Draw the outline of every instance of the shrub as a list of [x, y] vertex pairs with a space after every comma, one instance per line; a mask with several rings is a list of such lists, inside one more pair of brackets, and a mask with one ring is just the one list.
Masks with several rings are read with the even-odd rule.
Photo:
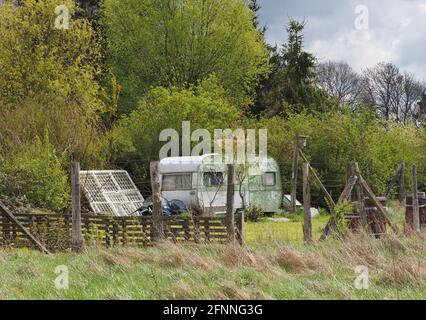
[[[424, 130], [418, 130], [411, 124], [405, 126], [382, 121], [377, 119], [375, 113], [364, 111], [354, 113], [343, 111], [332, 111], [322, 113], [308, 112], [288, 114], [287, 118], [275, 117], [269, 119], [249, 120], [246, 124], [246, 128], [263, 128], [268, 130], [268, 151], [279, 163], [283, 178], [283, 189], [285, 193], [290, 193], [290, 179], [292, 175], [292, 161], [295, 135], [298, 132], [309, 136], [307, 144], [303, 151], [326, 187], [335, 199], [341, 194], [346, 182], [346, 172], [349, 162], [358, 162], [361, 173], [376, 194], [383, 194], [388, 184], [400, 163], [405, 161], [407, 165], [416, 163], [423, 168], [425, 162], [424, 151], [425, 134]], [[313, 183], [310, 188], [313, 204], [325, 205], [324, 196], [317, 184]], [[422, 188], [425, 184], [424, 177], [419, 176], [419, 184]], [[407, 169], [406, 174], [407, 185], [409, 185], [410, 178]], [[298, 197], [301, 198], [301, 188], [298, 188]]]
[[264, 216], [264, 212], [262, 208], [255, 206], [250, 206], [244, 211], [246, 220], [250, 221], [251, 222], [256, 222], [261, 218]]
[[341, 234], [339, 235], [344, 235], [346, 234], [348, 229], [346, 217], [345, 218], [346, 213], [352, 212], [353, 208], [351, 203], [347, 202], [343, 203], [335, 206], [333, 210], [332, 211], [332, 215], [334, 222], [335, 229], [336, 233]]
[[11, 156], [0, 163], [0, 193], [4, 196], [8, 197], [14, 204], [20, 205], [25, 204], [30, 204], [37, 207], [55, 210], [61, 210], [66, 208], [70, 195], [70, 190], [67, 175], [61, 166], [61, 162], [49, 140], [47, 130], [43, 140], [37, 137], [32, 145], [30, 145], [23, 151]]
[[[87, 19], [78, 18], [79, 11], [78, 6], [73, 0], [23, 0], [19, 1], [7, 1], [0, 6], [0, 154], [6, 158], [11, 153], [20, 152], [27, 144], [31, 144], [36, 136], [43, 136], [45, 128], [49, 129], [50, 139], [58, 153], [77, 156], [82, 162], [85, 158], [93, 162], [96, 158], [91, 149], [98, 138], [97, 130], [100, 124], [99, 113], [104, 111], [105, 106], [100, 94], [101, 89], [97, 81], [101, 70], [101, 44], [99, 34]], [[70, 20], [70, 30], [58, 30], [53, 27], [56, 17], [55, 8], [60, 5], [66, 6], [69, 10]]]

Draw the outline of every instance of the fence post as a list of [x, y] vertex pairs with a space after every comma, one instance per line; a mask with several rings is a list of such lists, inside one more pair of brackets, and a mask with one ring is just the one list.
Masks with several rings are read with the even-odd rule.
[[310, 196], [309, 173], [309, 163], [303, 163], [303, 194], [304, 216], [304, 223], [303, 228], [304, 238], [304, 242], [307, 244], [312, 243], [312, 227], [311, 204]]
[[150, 162], [150, 173], [152, 192], [153, 211], [152, 215], [153, 227], [152, 237], [153, 237], [152, 241], [156, 242], [160, 241], [164, 239], [164, 231], [162, 205], [162, 199], [160, 182], [159, 167], [159, 162]]
[[403, 205], [405, 202], [405, 164], [404, 161], [401, 165], [401, 170], [399, 180], [398, 195], [400, 204]]
[[79, 162], [73, 161], [71, 165], [71, 173], [72, 195], [72, 249], [77, 252], [81, 251], [83, 241], [81, 221], [81, 211], [80, 188], [80, 166]]
[[[361, 186], [358, 181], [355, 187], [356, 198], [358, 203], [358, 209], [360, 217], [361, 224], [364, 229], [368, 228], [368, 218], [367, 213], [365, 209], [365, 198], [363, 190]], [[357, 175], [360, 174], [360, 170], [359, 165], [357, 162], [352, 165], [352, 173]]]
[[420, 224], [419, 205], [418, 194], [417, 173], [417, 167], [414, 163], [412, 170], [413, 170], [413, 220], [413, 226], [415, 231], [419, 232], [420, 230]]
[[243, 246], [244, 244], [244, 210], [241, 210], [239, 215], [238, 226], [237, 224], [238, 230], [238, 240], [240, 245]]
[[235, 166], [232, 164], [228, 164], [227, 184], [226, 211], [226, 223], [228, 239], [229, 243], [235, 243], [235, 229], [234, 206], [235, 183]]
[[[354, 173], [354, 167], [353, 163], [350, 162], [347, 167], [346, 174], [346, 186], [352, 177]], [[352, 194], [350, 197], [350, 201], [353, 202], [354, 200], [354, 198]]]
[[295, 213], [296, 211], [296, 207], [297, 187], [298, 169], [299, 149], [299, 134], [296, 134], [295, 138], [293, 156], [292, 171], [291, 192], [291, 205], [290, 212]]

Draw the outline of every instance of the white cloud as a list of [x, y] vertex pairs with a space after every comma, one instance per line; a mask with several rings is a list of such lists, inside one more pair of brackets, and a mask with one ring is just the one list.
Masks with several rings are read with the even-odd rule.
[[[271, 0], [264, 0], [260, 2], [263, 7], [261, 14], [262, 21], [269, 26], [267, 36], [268, 42], [282, 44], [286, 39], [284, 27], [290, 16], [301, 19], [305, 18], [308, 22], [306, 29], [306, 48], [311, 51], [321, 60], [340, 60], [347, 61], [357, 70], [372, 66], [381, 61], [392, 61], [398, 65], [404, 70], [414, 73], [421, 79], [426, 80], [426, 0], [388, 0], [384, 1], [368, 0], [345, 0], [341, 1], [317, 0], [302, 0], [298, 1], [288, 0], [275, 1]], [[355, 30], [355, 23], [356, 15], [355, 10], [357, 5], [366, 5], [369, 10], [369, 30]]]
[[391, 61], [397, 59], [393, 50], [388, 50], [389, 44], [379, 41], [372, 35], [370, 31], [354, 31], [340, 35], [330, 40], [316, 40], [309, 44], [307, 49], [312, 52], [321, 60], [341, 60], [346, 61], [359, 71], [364, 68], [373, 66], [380, 61]]

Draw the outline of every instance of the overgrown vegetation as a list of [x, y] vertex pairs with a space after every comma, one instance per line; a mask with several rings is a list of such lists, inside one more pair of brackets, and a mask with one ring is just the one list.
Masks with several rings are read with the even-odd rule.
[[190, 121], [191, 130], [206, 129], [210, 132], [217, 128], [226, 128], [235, 126], [239, 118], [239, 113], [237, 108], [229, 102], [222, 87], [216, 77], [211, 77], [197, 85], [185, 90], [180, 90], [176, 88], [153, 88], [139, 103], [138, 108], [128, 115], [121, 118], [106, 138], [107, 143], [103, 145], [103, 152], [109, 156], [110, 162], [123, 164], [136, 175], [147, 179], [149, 175], [149, 159], [158, 159], [160, 148], [168, 141], [159, 142], [160, 133], [165, 129], [173, 129], [182, 136], [182, 121]]
[[[264, 30], [257, 17], [259, 7], [255, 1], [231, 0], [185, 1], [153, 0], [105, 1], [99, 6], [100, 18], [81, 10], [72, 0], [26, 0], [15, 2], [8, 0], [0, 6], [0, 157], [1, 193], [15, 202], [58, 211], [66, 206], [67, 191], [63, 184], [64, 176], [69, 174], [70, 158], [78, 159], [84, 169], [121, 168], [128, 170], [144, 194], [149, 192], [149, 178], [147, 172], [149, 161], [158, 160], [158, 152], [165, 142], [159, 142], [159, 133], [167, 127], [181, 132], [182, 121], [190, 121], [192, 130], [203, 128], [211, 132], [217, 128], [266, 128], [268, 132], [269, 154], [278, 160], [283, 176], [284, 192], [289, 192], [294, 135], [298, 132], [309, 135], [308, 146], [304, 151], [333, 196], [337, 197], [343, 189], [347, 164], [352, 161], [358, 161], [362, 173], [376, 193], [381, 194], [401, 161], [418, 164], [420, 189], [425, 186], [425, 129], [422, 113], [424, 87], [407, 74], [403, 83], [412, 83], [413, 93], [403, 106], [400, 100], [397, 109], [383, 103], [374, 95], [366, 96], [359, 87], [367, 77], [337, 77], [341, 74], [352, 74], [350, 69], [329, 64], [319, 67], [315, 56], [304, 49], [304, 27], [309, 21], [289, 20], [286, 40], [281, 48], [271, 48], [264, 39]], [[368, 71], [368, 79], [377, 80], [378, 75], [388, 75], [395, 85], [401, 78], [396, 66], [382, 64]], [[71, 18], [69, 30], [55, 29], [55, 8], [59, 5], [67, 6]], [[48, 132], [50, 166], [41, 163], [47, 160], [36, 154], [36, 141], [44, 141]], [[351, 79], [352, 91], [335, 93], [330, 79]], [[312, 198], [314, 203], [324, 205], [323, 197], [313, 183]], [[370, 93], [381, 92], [380, 81], [369, 81]], [[395, 119], [388, 108], [408, 111]]]
[[61, 165], [61, 159], [58, 158], [56, 151], [50, 142], [48, 132], [46, 130], [43, 141], [36, 137], [33, 145], [22, 151], [6, 159], [0, 159], [0, 194], [11, 202], [16, 205], [32, 205], [41, 208], [49, 208], [55, 210], [60, 211], [68, 207], [70, 198], [70, 189], [67, 174], [63, 169]]
[[[426, 238], [406, 238], [398, 239], [391, 237], [378, 241], [361, 235], [350, 237], [343, 241], [332, 241], [308, 247], [301, 245], [276, 242], [244, 248], [218, 245], [204, 246], [178, 246], [167, 244], [154, 248], [138, 249], [134, 248], [112, 249], [93, 248], [80, 255], [65, 253], [48, 257], [35, 251], [21, 250], [0, 250], [0, 299], [7, 299], [343, 299], [425, 299], [426, 271], [425, 261]], [[55, 268], [60, 265], [69, 267], [69, 290], [55, 290]], [[355, 280], [358, 275], [354, 270], [359, 264], [369, 268], [369, 287], [366, 291], [356, 289]]]
[[139, 102], [153, 86], [175, 87], [184, 89], [206, 79], [214, 73], [221, 79], [227, 95], [242, 104], [248, 91], [252, 90], [260, 76], [269, 74], [268, 55], [260, 34], [252, 24], [252, 13], [245, 0], [211, 0], [207, 2], [196, 0], [181, 2], [165, 0], [129, 0], [124, 3], [119, 0], [105, 0], [103, 6], [101, 22], [106, 31], [107, 65], [123, 85], [123, 94], [119, 111], [124, 114], [134, 110]]
[[346, 214], [352, 212], [353, 210], [353, 206], [352, 204], [348, 202], [343, 202], [345, 203], [337, 204], [331, 212], [331, 217], [333, 220], [334, 229], [335, 233], [336, 233], [341, 236], [345, 236], [347, 234], [348, 228], [347, 223]]
[[247, 221], [253, 222], [257, 222], [258, 220], [264, 216], [264, 212], [262, 208], [253, 205], [245, 209], [244, 213], [244, 217], [245, 217]]
[[53, 0], [42, 1], [24, 0], [18, 8], [10, 0], [0, 6], [0, 71], [0, 151], [3, 156], [27, 149], [33, 144], [36, 137], [43, 139], [44, 131], [48, 129], [50, 140], [59, 154], [66, 156], [74, 155], [84, 161], [89, 159], [91, 144], [97, 140], [98, 132], [98, 115], [103, 109], [103, 104], [100, 98], [100, 86], [97, 80], [100, 75], [101, 46], [97, 32], [92, 28], [89, 21], [82, 19], [73, 20], [69, 31], [55, 29], [54, 24], [56, 16], [55, 9], [59, 4], [66, 5], [71, 15], [78, 9], [72, 0], [61, 1]]

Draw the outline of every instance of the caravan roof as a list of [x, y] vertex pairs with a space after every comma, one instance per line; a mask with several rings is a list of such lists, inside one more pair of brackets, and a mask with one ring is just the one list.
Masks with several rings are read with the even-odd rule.
[[201, 164], [205, 163], [205, 159], [211, 158], [219, 154], [207, 154], [202, 156], [184, 157], [173, 157], [165, 158], [160, 161], [160, 173], [169, 173], [190, 172], [197, 172]]
[[[182, 173], [197, 172], [200, 170], [200, 166], [203, 165], [214, 164], [215, 157], [221, 157], [221, 154], [208, 154], [201, 156], [173, 157], [165, 158], [160, 161], [160, 174], [175, 173]], [[268, 157], [266, 163], [268, 170], [278, 170], [278, 165], [276, 161], [272, 158]], [[222, 163], [219, 158], [217, 163]]]

